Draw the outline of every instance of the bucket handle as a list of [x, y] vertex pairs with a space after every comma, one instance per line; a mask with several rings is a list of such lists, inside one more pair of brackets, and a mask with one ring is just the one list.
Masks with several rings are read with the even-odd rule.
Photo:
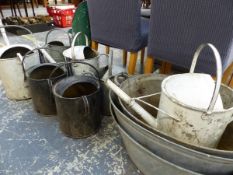
[[[101, 80], [98, 70], [92, 65], [86, 62], [78, 61], [79, 60], [74, 60], [72, 61], [61, 63], [55, 68], [54, 69], [50, 74], [48, 80], [50, 80], [52, 75], [54, 74], [56, 70], [65, 65], [69, 64], [78, 63], [87, 65], [91, 67], [96, 72], [98, 80], [101, 81]], [[69, 72], [71, 73], [66, 75], [68, 76], [72, 76], [73, 74], [73, 72]]]
[[[24, 80], [25, 82], [27, 78], [26, 75], [26, 71], [24, 66], [24, 62], [27, 57], [29, 54], [35, 52], [33, 51], [38, 51], [40, 56], [40, 62], [41, 64], [46, 62], [44, 57], [43, 56], [43, 55], [40, 50], [41, 49], [47, 49], [53, 51], [59, 52], [60, 51], [56, 50], [44, 47], [39, 47], [41, 48], [36, 48], [27, 52], [23, 57], [21, 62], [24, 76]], [[64, 59], [66, 63], [66, 59], [64, 57]]]
[[67, 35], [69, 42], [70, 47], [71, 45], [71, 39], [69, 35], [70, 34], [64, 31], [65, 30], [57, 29], [53, 29], [49, 31], [46, 35], [45, 41], [45, 45], [49, 44], [48, 43], [48, 37], [52, 32], [57, 31], [58, 31], [62, 32]]
[[196, 51], [193, 57], [192, 64], [191, 63], [190, 73], [194, 73], [194, 70], [196, 66], [197, 59], [198, 59], [201, 52], [205, 47], [209, 47], [212, 51], [214, 55], [216, 64], [216, 70], [217, 76], [214, 90], [213, 95], [210, 102], [209, 107], [208, 107], [206, 112], [207, 114], [211, 114], [213, 110], [218, 97], [219, 92], [221, 84], [222, 74], [222, 66], [221, 57], [217, 49], [213, 44], [209, 43], [204, 43], [206, 44], [201, 44]]
[[13, 27], [23, 29], [29, 33], [34, 39], [35, 40], [31, 40], [27, 39], [32, 42], [36, 47], [39, 46], [38, 42], [36, 38], [32, 32], [30, 32], [32, 31], [27, 28], [22, 26], [16, 25], [4, 25], [6, 26], [3, 25], [1, 26], [0, 27], [1, 28], [12, 28]]
[[84, 33], [80, 32], [78, 32], [74, 37], [71, 44], [71, 57], [74, 59], [76, 59], [75, 52], [74, 53], [75, 42], [77, 38], [81, 36], [82, 33], [85, 37], [85, 46], [88, 46], [88, 41], [89, 43], [88, 38]]

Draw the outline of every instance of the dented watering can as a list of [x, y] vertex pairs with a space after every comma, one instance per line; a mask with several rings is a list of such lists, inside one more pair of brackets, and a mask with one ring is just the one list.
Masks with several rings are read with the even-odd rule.
[[[231, 101], [226, 104], [226, 92], [232, 93], [233, 90], [221, 84], [222, 75], [221, 58], [218, 51], [213, 45], [208, 43], [209, 44], [203, 44], [199, 47], [194, 55], [193, 61], [191, 66], [190, 73], [186, 74], [181, 74], [170, 76], [162, 81], [162, 91], [159, 105], [159, 109], [165, 111], [166, 113], [179, 119], [180, 120], [175, 120], [167, 116], [166, 114], [159, 111], [157, 116], [158, 120], [158, 129], [164, 132], [170, 136], [174, 137], [184, 142], [191, 144], [215, 148], [217, 146], [218, 142], [226, 127], [233, 119], [233, 106], [229, 104], [233, 104], [233, 99], [227, 99]], [[217, 74], [216, 84], [211, 82], [211, 77], [206, 77], [206, 74], [194, 73], [195, 65], [200, 53], [206, 47], [210, 47], [214, 54], [216, 62]], [[197, 86], [190, 91], [184, 87], [190, 87], [190, 85]], [[225, 91], [225, 95], [219, 96], [219, 91]], [[203, 89], [198, 90], [199, 86]], [[209, 92], [212, 95], [208, 95]]]

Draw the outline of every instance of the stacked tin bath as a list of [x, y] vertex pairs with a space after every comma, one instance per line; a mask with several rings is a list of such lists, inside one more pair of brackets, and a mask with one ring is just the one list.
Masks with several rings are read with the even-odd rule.
[[[199, 174], [220, 175], [233, 174], [233, 124], [232, 120], [233, 108], [233, 90], [222, 84], [219, 87], [219, 92], [215, 94], [220, 95], [224, 109], [210, 112], [207, 116], [212, 117], [214, 122], [214, 117], [220, 117], [216, 126], [205, 134], [213, 133], [213, 135], [222, 129], [223, 134], [221, 133], [219, 138], [215, 137], [204, 140], [204, 142], [200, 144], [182, 139], [178, 138], [170, 133], [175, 133], [177, 128], [170, 129], [168, 133], [158, 127], [151, 126], [135, 111], [113, 92], [110, 91], [111, 111], [120, 131], [125, 147], [131, 159], [142, 173], [147, 175], [158, 174]], [[165, 75], [139, 75], [126, 79], [119, 87], [134, 100], [139, 97], [143, 98], [144, 102], [138, 100], [137, 103], [153, 116], [161, 115], [161, 111], [157, 112], [154, 108], [161, 108], [161, 100], [162, 82], [166, 79], [170, 79]], [[207, 43], [207, 45], [203, 45], [199, 52], [206, 46], [213, 46]], [[170, 103], [165, 107], [172, 109]], [[186, 105], [180, 104], [181, 108]], [[203, 121], [207, 118], [202, 116]], [[212, 141], [217, 141], [214, 145]], [[170, 110], [166, 110], [162, 112], [167, 112]], [[165, 120], [169, 120], [168, 116]], [[172, 121], [179, 123], [180, 121]], [[215, 87], [215, 92], [217, 88]]]

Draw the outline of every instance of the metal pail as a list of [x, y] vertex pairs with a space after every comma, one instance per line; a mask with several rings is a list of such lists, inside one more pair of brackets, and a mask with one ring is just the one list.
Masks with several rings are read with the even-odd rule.
[[101, 116], [100, 111], [102, 98], [101, 93], [101, 89], [99, 80], [91, 76], [87, 76], [81, 75], [83, 76], [73, 76], [65, 78], [54, 85], [53, 89], [53, 93], [55, 97], [56, 104], [59, 121], [59, 125], [62, 132], [66, 135], [73, 138], [83, 138], [87, 137], [96, 133], [100, 126], [101, 122]]
[[[62, 30], [58, 29], [53, 29], [49, 31], [46, 36], [45, 41], [46, 47], [50, 49], [45, 49], [52, 58], [57, 62], [64, 62], [64, 60], [63, 51], [69, 48], [70, 48], [71, 44], [71, 40], [69, 34], [66, 32]], [[52, 41], [48, 41], [49, 36], [52, 32], [56, 31], [62, 32], [67, 35], [69, 43], [69, 46], [65, 46], [63, 42], [54, 40]]]

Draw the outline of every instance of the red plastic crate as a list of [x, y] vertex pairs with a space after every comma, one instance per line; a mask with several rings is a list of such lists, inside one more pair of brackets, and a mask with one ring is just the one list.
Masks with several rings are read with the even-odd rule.
[[[60, 9], [60, 7], [54, 6], [50, 6], [52, 7], [47, 7], [47, 12], [48, 10], [49, 15], [53, 17], [54, 23], [56, 26], [61, 27], [63, 28], [72, 26], [72, 22], [75, 11], [75, 8], [64, 9]], [[62, 8], [65, 8], [63, 5]]]

